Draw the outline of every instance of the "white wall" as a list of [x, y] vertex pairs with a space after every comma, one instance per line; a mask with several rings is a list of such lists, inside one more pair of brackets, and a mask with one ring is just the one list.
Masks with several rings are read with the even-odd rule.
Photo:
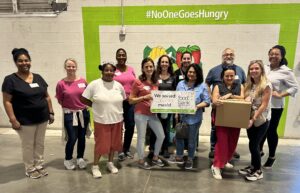
[[[49, 92], [52, 99], [56, 115], [56, 122], [50, 127], [55, 128], [61, 128], [62, 124], [61, 109], [55, 98], [55, 88], [57, 81], [64, 77], [63, 62], [67, 57], [72, 57], [78, 60], [79, 66], [79, 74], [85, 77], [85, 63], [81, 8], [83, 6], [120, 6], [122, 0], [100, 0], [96, 1], [92, 0], [70, 0], [68, 11], [61, 14], [55, 18], [10, 18], [0, 17], [0, 63], [1, 67], [0, 76], [0, 83], [2, 84], [3, 78], [7, 75], [16, 71], [12, 58], [11, 50], [16, 47], [23, 47], [28, 49], [32, 57], [32, 71], [41, 74], [49, 84]], [[188, 0], [184, 1], [180, 0], [150, 0], [146, 1], [124, 0], [124, 6], [162, 5], [182, 5], [205, 4], [254, 4], [277, 3], [300, 3], [300, 0], [206, 0]], [[217, 50], [213, 51], [213, 46], [205, 48], [206, 55], [203, 59], [203, 63], [213, 65], [220, 62], [220, 53], [224, 46], [220, 45]], [[254, 57], [249, 55], [255, 48], [254, 44], [249, 47], [250, 51], [249, 53], [242, 49], [237, 50], [237, 55], [236, 62], [245, 68], [245, 63], [240, 59], [243, 58], [249, 59]], [[270, 37], [265, 33], [261, 33], [263, 38], [273, 45], [278, 38], [278, 26], [274, 25], [270, 26], [266, 25], [265, 28], [271, 28], [272, 33]], [[114, 53], [116, 49], [120, 45], [124, 46], [119, 42], [111, 46], [111, 53], [100, 54], [108, 58], [103, 60], [114, 61]], [[3, 106], [2, 102], [0, 105], [0, 126], [9, 126], [9, 125]], [[138, 64], [140, 60], [140, 56], [131, 55], [131, 50], [128, 50], [128, 60], [134, 64]], [[200, 129], [205, 133], [209, 133], [209, 109], [206, 114], [204, 127]], [[255, 57], [258, 58], [266, 59], [265, 51], [270, 47], [267, 43], [265, 48], [260, 48], [265, 50]], [[238, 47], [235, 43], [226, 46]], [[198, 40], [205, 41], [200, 35]], [[246, 41], [248, 37], [246, 35], [242, 38]], [[293, 111], [299, 111], [299, 109], [293, 109], [289, 108]], [[288, 133], [293, 137], [296, 133]], [[167, 47], [172, 44], [165, 42]], [[241, 30], [248, 29], [246, 25]], [[264, 29], [260, 28], [260, 32], [264, 32]], [[226, 31], [226, 26], [221, 29]], [[139, 73], [139, 67], [135, 68]], [[100, 32], [105, 34], [105, 30]], [[299, 43], [297, 51], [300, 49]], [[206, 74], [208, 69], [204, 69]], [[129, 31], [134, 28], [128, 28]], [[0, 100], [3, 99], [1, 94]], [[179, 36], [177, 34], [172, 36]]]

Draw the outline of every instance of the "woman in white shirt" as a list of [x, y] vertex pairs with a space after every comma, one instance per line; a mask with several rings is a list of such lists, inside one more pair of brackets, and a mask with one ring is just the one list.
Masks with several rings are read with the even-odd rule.
[[284, 98], [288, 96], [292, 96], [294, 97], [298, 90], [298, 85], [293, 71], [289, 68], [287, 66], [288, 63], [285, 57], [286, 51], [284, 47], [280, 45], [276, 45], [270, 49], [269, 54], [269, 60], [270, 64], [266, 68], [266, 73], [268, 78], [272, 84], [273, 89], [271, 101], [271, 117], [270, 124], [268, 128], [267, 132], [261, 144], [261, 155], [264, 155], [263, 150], [262, 152], [264, 142], [267, 138], [269, 149], [269, 156], [267, 160], [263, 166], [266, 169], [271, 169], [275, 161], [275, 154], [278, 143], [278, 138], [277, 129], [282, 113], [284, 109]]

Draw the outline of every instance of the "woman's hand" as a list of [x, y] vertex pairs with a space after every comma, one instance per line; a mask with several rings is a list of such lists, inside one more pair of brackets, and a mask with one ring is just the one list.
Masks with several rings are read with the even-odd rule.
[[220, 97], [219, 99], [221, 100], [225, 100], [230, 98], [231, 96], [232, 98], [232, 93], [229, 93], [225, 95]]
[[49, 122], [47, 123], [52, 124], [54, 121], [54, 114], [49, 114]]
[[272, 94], [272, 96], [278, 98], [282, 98], [282, 95], [278, 92], [277, 91], [273, 91]]
[[16, 120], [12, 121], [11, 122], [12, 128], [15, 130], [20, 130], [21, 128], [21, 124]]
[[252, 119], [250, 119], [249, 122], [247, 129], [251, 128], [254, 122], [254, 120]]
[[145, 101], [152, 100], [153, 99], [151, 94], [148, 94], [143, 96], [143, 100], [147, 100]]
[[246, 102], [252, 102], [252, 98], [249, 96], [248, 95], [245, 99]]
[[223, 104], [223, 102], [219, 100], [218, 100], [213, 103], [215, 106], [219, 106]]

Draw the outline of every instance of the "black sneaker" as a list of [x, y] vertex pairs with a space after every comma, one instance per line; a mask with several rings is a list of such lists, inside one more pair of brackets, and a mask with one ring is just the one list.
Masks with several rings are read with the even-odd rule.
[[125, 154], [122, 152], [123, 153], [119, 153], [118, 158], [119, 161], [124, 161], [126, 158]]
[[210, 151], [208, 157], [211, 159], [215, 158], [214, 157], [214, 151]]
[[239, 159], [240, 158], [240, 154], [238, 152], [234, 152], [233, 156], [235, 159]]
[[162, 161], [161, 159], [156, 159], [158, 160], [152, 160], [152, 163], [160, 167], [163, 167], [165, 165]]
[[148, 164], [149, 163], [145, 161], [142, 163], [138, 163], [138, 167], [142, 168], [140, 169], [150, 170], [152, 167]]
[[245, 176], [246, 179], [250, 181], [255, 181], [263, 178], [263, 172], [260, 170], [255, 170], [257, 171], [253, 171]]
[[193, 168], [193, 160], [188, 159], [185, 164], [185, 169], [189, 170]]
[[252, 166], [248, 166], [244, 168], [239, 170], [239, 172], [238, 170], [239, 174], [244, 175], [246, 175], [252, 172]]
[[271, 169], [273, 165], [274, 164], [276, 159], [275, 158], [271, 158], [269, 157], [263, 166], [264, 169]]
[[127, 151], [125, 154], [126, 158], [133, 159], [134, 157], [133, 153], [132, 155], [130, 151]]

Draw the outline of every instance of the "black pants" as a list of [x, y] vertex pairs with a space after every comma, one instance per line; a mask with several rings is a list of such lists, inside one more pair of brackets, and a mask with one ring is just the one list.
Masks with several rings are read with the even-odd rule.
[[135, 122], [134, 119], [134, 105], [128, 104], [130, 103], [126, 100], [124, 101], [123, 102], [123, 107], [124, 115], [123, 113], [124, 120], [124, 124], [125, 130], [124, 134], [123, 151], [125, 153], [129, 151], [130, 149], [131, 144], [133, 135], [134, 133]]
[[[163, 152], [168, 150], [169, 142], [169, 129], [171, 125], [171, 119], [173, 115], [174, 114], [168, 114], [167, 118], [165, 119], [163, 119], [161, 118], [161, 114], [158, 114], [158, 118], [160, 119], [164, 132], [165, 136], [165, 138], [162, 145], [161, 152]], [[149, 146], [149, 150], [154, 151], [154, 146], [156, 139], [156, 137], [153, 131], [151, 129], [150, 133]]]
[[251, 155], [251, 165], [253, 166], [254, 170], [254, 171], [262, 169], [261, 168], [261, 163], [260, 148], [260, 144], [263, 138], [267, 131], [269, 123], [269, 121], [265, 122], [265, 123], [258, 127], [255, 127], [254, 124], [251, 128], [247, 129], [247, 133], [249, 140], [249, 148]]
[[269, 126], [267, 131], [260, 145], [260, 150], [262, 151], [265, 140], [267, 139], [269, 150], [269, 157], [275, 157], [275, 155], [278, 143], [278, 136], [277, 129], [283, 110], [283, 108], [278, 109], [272, 108], [271, 111], [271, 118]]

